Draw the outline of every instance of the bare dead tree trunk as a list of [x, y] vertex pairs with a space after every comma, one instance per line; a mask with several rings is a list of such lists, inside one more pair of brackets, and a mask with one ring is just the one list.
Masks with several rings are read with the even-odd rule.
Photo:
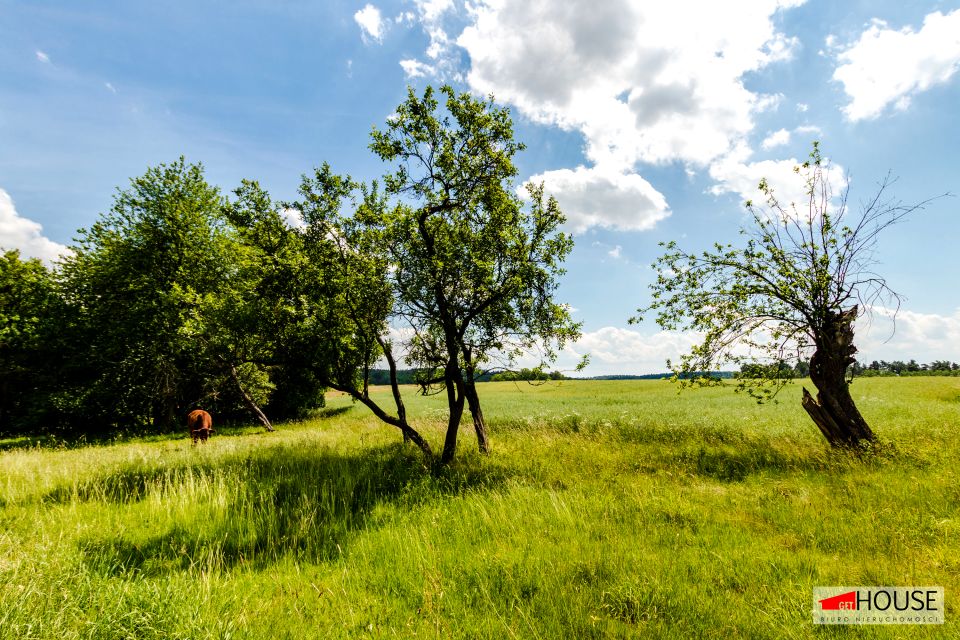
[[865, 442], [874, 442], [875, 436], [856, 406], [850, 393], [846, 375], [847, 368], [855, 362], [854, 354], [857, 350], [853, 343], [853, 323], [859, 311], [856, 306], [837, 316], [817, 342], [817, 348], [810, 361], [810, 378], [818, 390], [816, 400], [804, 387], [802, 405], [832, 447], [856, 447]]
[[274, 432], [275, 430], [267, 417], [244, 388], [240, 380], [235, 366], [232, 363], [229, 367], [231, 377], [238, 389], [246, 406], [254, 415], [265, 428], [269, 432]]

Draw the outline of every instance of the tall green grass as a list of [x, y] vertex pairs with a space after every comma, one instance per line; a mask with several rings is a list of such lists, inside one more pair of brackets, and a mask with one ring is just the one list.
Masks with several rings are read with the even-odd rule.
[[[787, 388], [778, 405], [758, 406], [727, 388], [682, 392], [663, 382], [563, 382], [536, 386], [494, 382], [481, 388], [495, 448], [489, 457], [476, 454], [469, 430], [463, 430], [457, 463], [446, 469], [427, 468], [414, 449], [400, 444], [398, 434], [343, 397], [332, 397], [325, 416], [268, 434], [245, 429], [194, 447], [185, 437], [72, 448], [10, 447], [0, 457], [0, 638], [297, 638], [324, 637], [549, 638], [653, 637], [671, 638], [950, 637], [960, 635], [954, 598], [960, 583], [959, 380], [951, 378], [857, 380], [854, 396], [885, 445], [865, 458], [831, 452], [798, 406], [798, 386]], [[810, 623], [813, 585], [944, 585], [948, 623], [941, 627], [816, 628]], [[443, 398], [409, 397], [410, 414], [435, 443], [442, 439]]]

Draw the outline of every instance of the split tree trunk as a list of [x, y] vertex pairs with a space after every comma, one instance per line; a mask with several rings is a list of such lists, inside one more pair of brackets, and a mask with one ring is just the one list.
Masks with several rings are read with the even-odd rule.
[[[415, 442], [428, 457], [433, 456], [428, 446], [416, 431], [411, 428], [407, 421], [405, 408], [399, 388], [396, 362], [392, 352], [392, 345], [377, 335], [377, 341], [383, 353], [387, 360], [390, 374], [390, 382], [400, 428], [402, 433], [404, 443]], [[369, 397], [367, 385], [365, 380], [364, 389], [364, 395]]]
[[465, 394], [477, 438], [478, 446], [480, 453], [489, 453], [489, 445], [486, 426], [476, 388], [476, 384], [472, 379], [472, 373], [468, 373], [468, 378], [465, 382]]
[[447, 365], [445, 373], [445, 383], [447, 395], [449, 415], [443, 450], [440, 461], [444, 465], [452, 462], [455, 456], [459, 424], [461, 420], [465, 402], [464, 384], [457, 360], [453, 357]]
[[829, 443], [835, 447], [855, 448], [866, 442], [874, 442], [875, 436], [856, 406], [850, 393], [846, 375], [847, 368], [855, 362], [854, 354], [857, 350], [853, 343], [853, 323], [859, 310], [856, 306], [839, 314], [828, 323], [823, 335], [818, 336], [816, 350], [810, 361], [810, 378], [818, 390], [816, 399], [804, 387], [802, 405]]
[[238, 389], [246, 406], [254, 415], [269, 433], [275, 431], [267, 417], [244, 388], [240, 380], [235, 366], [230, 364], [230, 374]]

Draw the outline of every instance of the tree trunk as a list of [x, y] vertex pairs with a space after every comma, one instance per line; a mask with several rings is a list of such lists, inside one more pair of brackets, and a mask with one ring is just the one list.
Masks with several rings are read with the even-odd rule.
[[152, 421], [154, 430], [165, 431], [174, 427], [177, 422], [177, 410], [176, 401], [173, 397], [165, 396], [154, 401]]
[[453, 359], [447, 366], [445, 374], [445, 382], [447, 394], [449, 411], [448, 425], [446, 433], [443, 451], [440, 459], [441, 464], [449, 464], [454, 459], [456, 448], [458, 430], [464, 407], [464, 385], [457, 361]]
[[468, 372], [464, 385], [466, 399], [468, 404], [477, 438], [478, 446], [480, 453], [489, 453], [489, 445], [486, 427], [476, 388], [476, 384], [472, 378], [473, 374]]
[[230, 364], [230, 374], [237, 387], [240, 392], [244, 402], [247, 407], [265, 428], [269, 432], [275, 431], [267, 417], [244, 388], [240, 380], [235, 366]]
[[857, 408], [849, 391], [849, 385], [846, 379], [846, 369], [855, 362], [854, 354], [857, 350], [853, 343], [853, 323], [859, 310], [856, 306], [837, 315], [817, 339], [817, 348], [810, 361], [810, 378], [818, 390], [816, 400], [804, 387], [802, 405], [830, 444], [834, 447], [857, 447], [865, 442], [874, 442], [875, 436]]
[[[383, 353], [387, 360], [390, 374], [390, 382], [400, 428], [403, 436], [403, 443], [414, 441], [429, 457], [431, 453], [428, 445], [424, 448], [425, 443], [417, 432], [408, 426], [405, 408], [399, 388], [396, 362], [392, 353], [392, 345], [378, 336], [377, 341]], [[369, 397], [367, 384], [365, 379], [364, 388], [364, 395]]]
[[405, 441], [409, 440], [421, 449], [427, 459], [432, 461], [433, 455], [428, 442], [413, 428], [407, 423], [405, 418], [401, 420], [388, 414], [367, 395], [363, 394], [360, 390], [351, 385], [345, 385], [339, 384], [332, 380], [326, 379], [324, 384], [329, 387], [348, 394], [353, 398], [368, 407], [379, 419], [388, 424], [399, 428], [404, 435]]

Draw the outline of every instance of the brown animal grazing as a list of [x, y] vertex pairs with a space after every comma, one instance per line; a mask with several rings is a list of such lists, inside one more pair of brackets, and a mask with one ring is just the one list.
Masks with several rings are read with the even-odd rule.
[[194, 445], [199, 440], [206, 442], [210, 434], [214, 433], [212, 426], [212, 419], [209, 413], [205, 411], [197, 409], [189, 413], [187, 417], [187, 423]]

